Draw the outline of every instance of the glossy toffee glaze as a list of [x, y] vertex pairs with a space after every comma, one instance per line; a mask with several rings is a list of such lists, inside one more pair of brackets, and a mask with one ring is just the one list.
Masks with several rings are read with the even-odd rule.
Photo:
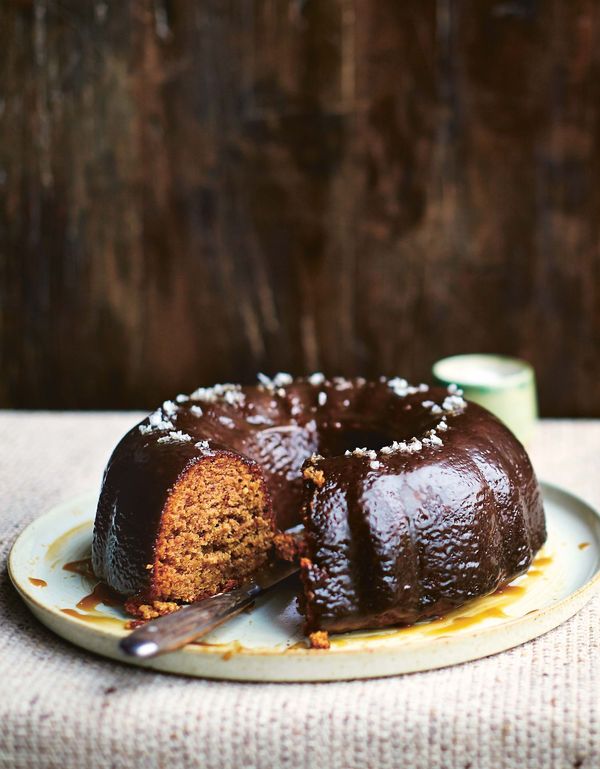
[[62, 569], [66, 571], [78, 574], [83, 577], [89, 579], [93, 579], [95, 576], [92, 566], [92, 561], [90, 557], [70, 562], [63, 564]]
[[478, 627], [488, 619], [506, 620], [515, 619], [513, 606], [530, 593], [540, 576], [545, 576], [553, 561], [552, 556], [536, 556], [529, 571], [519, 577], [519, 584], [507, 584], [500, 587], [492, 593], [474, 599], [440, 617], [428, 618], [409, 626], [389, 627], [372, 630], [359, 630], [353, 633], [332, 636], [331, 641], [332, 646], [337, 648], [352, 645], [357, 638], [367, 641], [400, 639], [409, 641], [415, 638], [431, 638], [446, 637], [465, 630]]
[[123, 608], [123, 600], [122, 596], [114, 591], [103, 582], [99, 582], [94, 587], [91, 592], [82, 598], [76, 605], [76, 609], [86, 612], [94, 611], [99, 604], [111, 607]]
[[[477, 596], [491, 592], [527, 570], [546, 537], [540, 489], [525, 451], [509, 430], [483, 408], [471, 403], [447, 419], [448, 429], [443, 432], [443, 446], [434, 445], [412, 453], [398, 452], [372, 463], [368, 457], [356, 457], [350, 466], [344, 457], [325, 458], [313, 465], [322, 475], [322, 485], [316, 486], [309, 514], [305, 518], [310, 565], [303, 572], [306, 593], [310, 598], [306, 608], [309, 627], [341, 632], [360, 628], [412, 623], [427, 617], [439, 616]], [[421, 393], [404, 399], [414, 415], [420, 414]], [[421, 427], [412, 415], [409, 433], [418, 434]], [[398, 428], [403, 426], [402, 416], [389, 421]], [[436, 400], [441, 394], [431, 389], [427, 398]]]
[[[95, 574], [121, 593], [152, 596], [148, 565], [153, 562], [153, 548], [163, 508], [173, 485], [190, 466], [227, 453], [243, 457], [248, 466], [266, 480], [278, 526], [282, 529], [299, 522], [304, 503], [308, 558], [303, 567], [307, 627], [338, 631], [413, 622], [426, 617], [439, 616], [477, 596], [488, 594], [526, 570], [547, 536], [539, 488], [526, 453], [511, 433], [486, 410], [461, 400], [444, 410], [438, 407], [450, 397], [446, 389], [396, 386], [399, 381], [327, 380], [319, 374], [303, 380], [273, 379], [258, 387], [217, 387], [169, 401], [128, 433], [116, 447], [105, 474], [94, 530], [93, 563]], [[303, 466], [319, 471], [322, 483], [302, 482]], [[315, 452], [323, 456], [311, 462], [306, 460]], [[370, 451], [349, 453], [358, 445]], [[403, 442], [400, 449], [389, 450], [395, 442]]]

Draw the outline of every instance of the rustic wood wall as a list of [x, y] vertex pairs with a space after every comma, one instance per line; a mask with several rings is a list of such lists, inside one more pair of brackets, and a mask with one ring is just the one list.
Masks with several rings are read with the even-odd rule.
[[162, 398], [206, 382], [253, 379], [256, 370], [353, 374], [399, 373], [423, 379], [436, 358], [463, 351], [493, 351], [524, 356], [536, 365], [544, 413], [600, 416], [600, 3], [589, 0], [32, 0], [0, 1], [0, 405], [22, 407], [149, 407]]

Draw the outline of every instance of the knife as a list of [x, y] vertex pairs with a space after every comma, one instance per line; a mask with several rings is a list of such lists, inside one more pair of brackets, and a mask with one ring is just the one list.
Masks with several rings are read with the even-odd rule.
[[299, 571], [298, 562], [278, 560], [259, 570], [250, 581], [240, 587], [185, 606], [177, 611], [150, 621], [133, 631], [119, 642], [121, 650], [128, 655], [146, 659], [174, 651], [203, 636], [238, 614], [254, 602], [257, 598]]

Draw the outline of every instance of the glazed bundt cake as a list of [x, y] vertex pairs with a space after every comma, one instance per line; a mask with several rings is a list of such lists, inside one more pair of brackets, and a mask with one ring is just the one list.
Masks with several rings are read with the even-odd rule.
[[272, 379], [261, 376], [259, 386], [217, 385], [166, 402], [120, 440], [105, 472], [94, 529], [93, 564], [96, 575], [129, 599], [128, 610], [145, 619], [241, 583], [270, 558], [277, 533], [301, 522], [305, 525], [301, 607], [316, 644], [325, 642], [323, 633], [404, 624], [439, 615], [494, 590], [526, 571], [547, 536], [539, 486], [526, 452], [510, 431], [485, 409], [464, 400], [459, 390], [411, 386], [404, 379], [326, 379], [321, 373], [299, 379], [281, 373]]

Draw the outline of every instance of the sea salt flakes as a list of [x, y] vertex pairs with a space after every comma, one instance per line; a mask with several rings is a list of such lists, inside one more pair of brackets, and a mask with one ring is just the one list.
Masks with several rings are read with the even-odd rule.
[[460, 413], [467, 406], [466, 402], [462, 396], [456, 395], [448, 395], [444, 400], [442, 404], [442, 410], [446, 412], [451, 414]]
[[241, 385], [237, 384], [226, 383], [224, 384], [218, 384], [208, 388], [201, 387], [196, 389], [189, 397], [193, 400], [208, 403], [214, 403], [223, 401], [233, 406], [243, 406], [245, 402], [245, 395], [241, 390]]
[[388, 386], [398, 397], [405, 397], [408, 395], [414, 394], [420, 391], [420, 386], [416, 387], [409, 384], [405, 378], [396, 377], [386, 381]]
[[351, 452], [346, 452], [346, 455], [351, 455], [359, 457], [366, 457], [372, 460], [377, 460], [377, 455], [376, 451], [367, 449], [366, 447], [363, 448], [356, 448]]
[[332, 381], [336, 390], [341, 391], [352, 388], [352, 382], [348, 379], [344, 377], [334, 377]]
[[234, 429], [235, 425], [234, 421], [230, 418], [226, 416], [218, 416], [218, 421], [225, 426], [230, 429]]
[[320, 372], [316, 372], [308, 377], [308, 381], [311, 385], [315, 386], [319, 386], [323, 384], [326, 380], [324, 374]]
[[391, 445], [385, 446], [380, 449], [381, 453], [387, 455], [392, 454], [398, 452], [403, 452], [407, 451], [407, 444], [403, 441], [399, 442], [394, 440]]
[[158, 429], [168, 429], [173, 426], [171, 420], [164, 418], [163, 413], [160, 408], [156, 410], [156, 411], [149, 415], [148, 419], [151, 426]]
[[201, 417], [204, 413], [201, 407], [196, 405], [192, 405], [190, 408], [190, 413], [197, 417]]
[[407, 380], [399, 377], [395, 377], [387, 381], [388, 386], [392, 389], [396, 391], [397, 390], [403, 390], [408, 389], [409, 385]]
[[437, 404], [430, 400], [422, 401], [422, 406], [428, 410], [433, 415], [439, 415], [443, 413], [443, 409]]
[[437, 404], [430, 400], [423, 401], [422, 406], [430, 411], [431, 415], [440, 415], [445, 413], [450, 414], [456, 414], [463, 411], [467, 404], [463, 397], [457, 391], [455, 394], [451, 394], [445, 397], [441, 405]]
[[321, 391], [318, 395], [318, 404], [321, 406], [325, 406], [325, 405], [327, 401], [327, 395], [325, 392]]
[[[271, 425], [272, 421], [268, 417], [261, 415], [251, 415], [246, 417], [246, 421], [250, 424], [255, 425]], [[293, 408], [292, 411], [293, 414]]]
[[442, 440], [436, 433], [436, 429], [431, 429], [427, 431], [426, 436], [423, 440], [423, 445], [431, 445], [442, 446], [443, 444]]
[[[406, 379], [400, 377], [396, 377], [391, 379], [387, 380], [388, 387], [397, 395], [400, 397], [404, 397], [420, 392], [426, 392], [429, 390], [429, 386], [423, 382], [416, 386], [410, 385]], [[385, 376], [379, 380], [381, 381], [386, 382]]]
[[208, 455], [212, 455], [214, 453], [210, 450], [210, 446], [208, 440], [202, 440], [195, 443], [194, 446], [198, 449], [204, 453]]
[[274, 382], [277, 387], [284, 386], [290, 386], [293, 382], [293, 377], [289, 373], [281, 372], [274, 377]]
[[170, 400], [166, 400], [162, 405], [162, 409], [167, 416], [172, 416], [176, 414], [178, 407], [174, 402]]
[[273, 387], [273, 385], [272, 380], [261, 372], [257, 373], [257, 378], [260, 383], [260, 384], [269, 389]]
[[182, 403], [187, 401], [190, 399], [189, 395], [183, 394], [178, 394], [175, 399], [177, 403]]
[[172, 431], [158, 439], [157, 443], [180, 442], [191, 442], [192, 440], [191, 436], [179, 430], [180, 431]]
[[223, 395], [224, 401], [230, 405], [235, 406], [243, 406], [245, 402], [245, 394], [241, 392], [241, 388], [234, 389], [230, 389], [225, 391]]
[[258, 373], [257, 377], [261, 386], [268, 390], [275, 391], [290, 385], [293, 383], [293, 378], [289, 373], [279, 372], [272, 378], [269, 377], [262, 373]]
[[143, 424], [139, 425], [139, 431], [143, 434], [148, 434], [154, 431], [167, 430], [174, 430], [174, 425], [171, 420], [164, 417], [163, 411], [159, 408], [148, 416], [148, 425]]
[[388, 455], [396, 453], [415, 453], [419, 451], [423, 448], [423, 442], [415, 437], [413, 437], [408, 443], [404, 441], [395, 441], [390, 445], [382, 447], [380, 451], [383, 455]]

